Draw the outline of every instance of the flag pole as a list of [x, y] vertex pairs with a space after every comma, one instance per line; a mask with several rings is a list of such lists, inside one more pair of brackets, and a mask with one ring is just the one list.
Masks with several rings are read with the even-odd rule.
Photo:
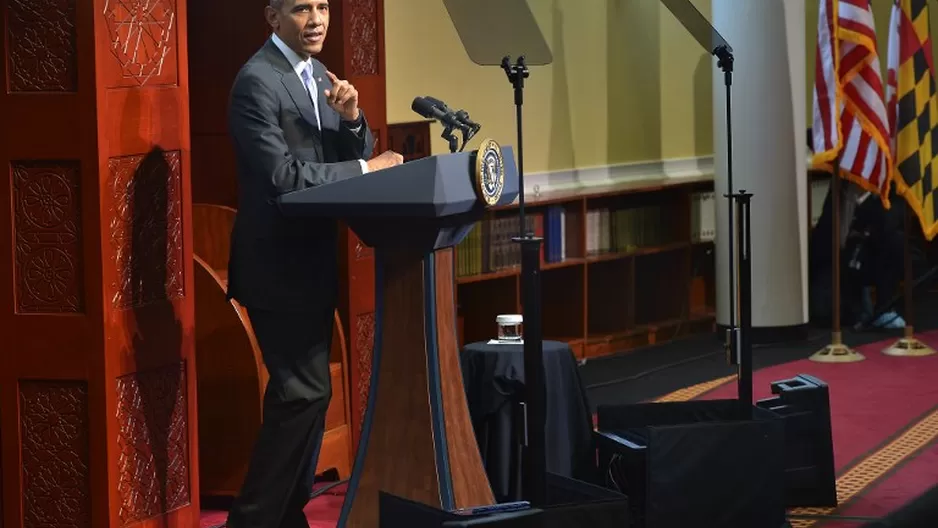
[[914, 312], [913, 293], [914, 285], [911, 252], [911, 225], [913, 221], [911, 207], [906, 203], [904, 219], [904, 248], [903, 252], [904, 268], [904, 278], [903, 283], [905, 307], [904, 313], [905, 319], [904, 336], [898, 340], [892, 345], [883, 350], [884, 354], [892, 356], [918, 357], [932, 355], [937, 352], [930, 347], [914, 337]]
[[841, 220], [840, 159], [839, 154], [833, 161], [831, 188], [832, 236], [832, 319], [831, 327], [832, 331], [831, 343], [827, 345], [809, 358], [813, 361], [828, 363], [842, 363], [862, 361], [866, 358], [858, 352], [843, 344], [841, 328], [840, 259]]

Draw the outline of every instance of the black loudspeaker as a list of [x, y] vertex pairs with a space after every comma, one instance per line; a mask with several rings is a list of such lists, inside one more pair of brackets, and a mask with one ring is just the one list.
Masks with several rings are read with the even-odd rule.
[[685, 528], [689, 526], [718, 526], [722, 528], [779, 528], [785, 524], [785, 510], [783, 498], [783, 424], [777, 415], [754, 406], [743, 409], [737, 400], [715, 400], [602, 406], [598, 408], [597, 444], [599, 469], [603, 484], [629, 496], [631, 528]]
[[828, 387], [826, 383], [812, 376], [802, 374], [790, 379], [773, 382], [771, 388], [774, 397], [757, 402], [757, 406], [778, 415], [784, 423], [785, 447], [785, 500], [788, 507], [835, 507], [837, 503], [836, 484]]
[[465, 527], [510, 528], [628, 528], [628, 500], [618, 492], [572, 479], [548, 473], [547, 480], [547, 505], [542, 508], [531, 508], [512, 512], [469, 515], [448, 512], [382, 492], [379, 495], [379, 528], [461, 528]]

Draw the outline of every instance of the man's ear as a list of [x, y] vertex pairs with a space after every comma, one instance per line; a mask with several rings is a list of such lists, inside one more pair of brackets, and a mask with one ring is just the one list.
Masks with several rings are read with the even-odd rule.
[[278, 29], [279, 23], [276, 10], [269, 6], [265, 6], [265, 17], [267, 22], [269, 26], [275, 30]]

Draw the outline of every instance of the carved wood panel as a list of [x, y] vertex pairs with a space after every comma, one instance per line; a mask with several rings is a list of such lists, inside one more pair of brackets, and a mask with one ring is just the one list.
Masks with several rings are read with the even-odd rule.
[[89, 472], [88, 387], [84, 382], [21, 381], [20, 388], [21, 448], [23, 480], [23, 528], [83, 528], [91, 526], [90, 487]]
[[[195, 388], [191, 375], [181, 379], [181, 403], [174, 398], [170, 380], [148, 381], [149, 369], [122, 385], [123, 398], [114, 394], [118, 376], [167, 363], [192, 365], [194, 313], [192, 299], [185, 295], [192, 267], [190, 239], [185, 241], [189, 190], [188, 70], [185, 38], [177, 33], [186, 30], [186, 2], [179, 0], [4, 0], [0, 5], [3, 34], [0, 44], [0, 169], [8, 171], [0, 190], [0, 245], [10, 252], [0, 263], [0, 317], [0, 333], [7, 342], [0, 346], [0, 416], [3, 511], [6, 527], [106, 528], [149, 516], [140, 527], [183, 528], [198, 524], [197, 474], [188, 464], [198, 422], [185, 395]], [[132, 457], [122, 459], [118, 449], [121, 426]], [[144, 442], [131, 426], [139, 416], [150, 436]], [[168, 153], [144, 157], [158, 144]], [[181, 440], [160, 430], [181, 431]], [[134, 382], [139, 398], [134, 408]], [[203, 43], [217, 49], [217, 40]]]
[[118, 463], [120, 506], [119, 515], [122, 526], [156, 516], [188, 504], [190, 500], [189, 477], [189, 433], [187, 425], [187, 380], [185, 362], [179, 363], [151, 371], [128, 374], [117, 379], [117, 413], [119, 458]]
[[76, 13], [76, 0], [6, 0], [6, 7], [9, 85], [10, 92], [77, 92], [77, 52], [75, 19]]
[[357, 379], [353, 380], [353, 385], [356, 389], [354, 396], [356, 403], [355, 408], [356, 412], [354, 424], [355, 435], [357, 439], [362, 427], [370, 389], [375, 331], [375, 312], [359, 315], [356, 320], [355, 333], [355, 338], [357, 362]]
[[376, 0], [349, 0], [347, 4], [350, 12], [351, 42], [353, 43], [351, 59], [352, 75], [358, 76], [369, 75], [375, 75], [379, 74], [378, 13], [378, 5]]
[[82, 250], [79, 163], [75, 161], [22, 161], [12, 163], [14, 215], [13, 214], [15, 254], [14, 276], [17, 313], [76, 313], [84, 311], [84, 283], [82, 271]]
[[117, 270], [117, 283], [111, 285], [113, 307], [121, 309], [139, 307], [156, 302], [181, 298], [184, 294], [184, 272], [180, 151], [163, 152], [157, 149], [146, 155], [127, 156], [110, 159], [108, 186], [112, 199], [110, 227], [110, 243]]
[[176, 0], [105, 0], [104, 19], [108, 31], [109, 43], [112, 53], [117, 62], [119, 72], [112, 86], [134, 86], [175, 84], [177, 80], [176, 53]]

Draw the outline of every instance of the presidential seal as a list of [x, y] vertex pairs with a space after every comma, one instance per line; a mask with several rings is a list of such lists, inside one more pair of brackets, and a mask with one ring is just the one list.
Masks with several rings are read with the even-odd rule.
[[492, 139], [484, 139], [481, 144], [476, 155], [476, 171], [475, 178], [476, 189], [480, 199], [490, 206], [496, 205], [500, 201], [505, 184], [505, 172], [504, 161], [500, 145]]

